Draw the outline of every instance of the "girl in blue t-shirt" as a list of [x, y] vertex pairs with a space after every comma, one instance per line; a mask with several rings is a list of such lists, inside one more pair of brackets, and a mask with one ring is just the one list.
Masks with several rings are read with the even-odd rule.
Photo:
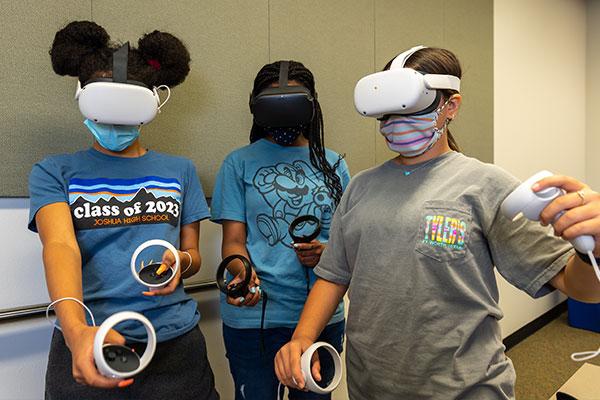
[[[253, 263], [253, 273], [248, 296], [237, 298], [221, 296], [221, 308], [225, 346], [236, 389], [235, 399], [268, 400], [277, 398], [278, 381], [274, 371], [274, 356], [281, 346], [290, 340], [311, 286], [316, 281], [312, 269], [318, 262], [329, 236], [329, 226], [336, 206], [349, 180], [348, 168], [342, 157], [323, 146], [323, 117], [317, 99], [313, 75], [302, 63], [288, 61], [288, 86], [304, 86], [311, 94], [313, 107], [312, 118], [308, 123], [280, 128], [262, 127], [255, 117], [250, 136], [250, 144], [234, 151], [227, 156], [218, 174], [211, 205], [212, 220], [223, 225], [222, 256], [241, 254]], [[317, 238], [308, 243], [293, 243], [288, 230], [295, 218], [307, 215], [318, 217], [322, 230]], [[344, 332], [344, 317], [343, 302], [339, 302], [337, 309], [319, 339], [329, 342], [341, 352]], [[253, 99], [265, 89], [279, 86], [280, 61], [263, 66], [255, 79], [252, 94]], [[293, 390], [290, 399], [327, 399], [331, 397]], [[229, 270], [236, 270], [235, 263]]]
[[[30, 229], [39, 233], [43, 246], [43, 257], [48, 289], [52, 300], [71, 298], [76, 300], [56, 303], [55, 310], [62, 330], [54, 329], [49, 356], [46, 379], [46, 399], [109, 399], [136, 398], [219, 399], [214, 387], [214, 377], [207, 359], [205, 340], [197, 325], [200, 317], [195, 301], [183, 291], [182, 280], [198, 272], [202, 260], [198, 251], [199, 221], [210, 215], [194, 165], [187, 159], [161, 154], [144, 148], [140, 143], [138, 126], [104, 124], [90, 119], [83, 122], [96, 139], [90, 149], [70, 154], [51, 156], [34, 165], [30, 177]], [[90, 326], [79, 300], [89, 307], [98, 325], [118, 311], [135, 311], [147, 317], [155, 329], [158, 342], [154, 356], [148, 367], [132, 379], [111, 379], [101, 375], [94, 364], [92, 348], [97, 328]], [[77, 76], [83, 88], [93, 82], [114, 82], [118, 74], [113, 74], [113, 47], [105, 30], [93, 22], [80, 21], [70, 23], [56, 34], [50, 53], [54, 70], [59, 75]], [[125, 83], [112, 83], [111, 88], [134, 90], [144, 85], [151, 88], [161, 85], [175, 86], [184, 80], [189, 70], [189, 53], [181, 41], [168, 33], [155, 31], [140, 38], [137, 49], [124, 51]], [[135, 249], [148, 239], [162, 239], [174, 245], [178, 250], [181, 266], [171, 283], [162, 289], [151, 292], [133, 278], [129, 262]], [[144, 351], [146, 336], [142, 326], [126, 323], [110, 331], [106, 342], [127, 345], [140, 353]], [[174, 263], [174, 254], [156, 246], [153, 258], [169, 265]], [[111, 99], [100, 99], [90, 106], [101, 106]], [[105, 118], [106, 110], [86, 110], [99, 113], [98, 119]], [[143, 255], [137, 262], [151, 262]], [[118, 96], [111, 101], [124, 101]]]

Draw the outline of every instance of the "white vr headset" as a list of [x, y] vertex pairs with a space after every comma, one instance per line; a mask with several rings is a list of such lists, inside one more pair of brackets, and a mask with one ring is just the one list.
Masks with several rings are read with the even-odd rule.
[[356, 109], [361, 115], [380, 119], [387, 115], [393, 114], [408, 115], [423, 114], [433, 111], [438, 105], [441, 95], [437, 89], [443, 89], [460, 90], [460, 79], [454, 75], [431, 74], [425, 74], [404, 66], [405, 62], [411, 55], [426, 47], [422, 46], [416, 46], [400, 54], [393, 60], [389, 70], [368, 75], [359, 80], [354, 91], [354, 100]]
[[[170, 90], [165, 84], [151, 89], [143, 83], [127, 79], [127, 62], [130, 43], [126, 43], [113, 53], [113, 78], [98, 78], [87, 81], [83, 86], [78, 82], [75, 98], [78, 102], [81, 113], [88, 119], [98, 123], [120, 125], [144, 125], [152, 121], [170, 96]], [[161, 103], [158, 93], [159, 88], [167, 88], [167, 98]]]

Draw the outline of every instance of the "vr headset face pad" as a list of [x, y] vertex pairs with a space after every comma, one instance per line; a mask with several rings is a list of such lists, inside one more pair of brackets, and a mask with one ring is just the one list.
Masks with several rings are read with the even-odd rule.
[[282, 87], [271, 87], [263, 90], [251, 100], [251, 110], [254, 115], [254, 120], [260, 127], [293, 127], [303, 124], [307, 124], [312, 120], [314, 113], [313, 97], [308, 89], [303, 86], [286, 86]]

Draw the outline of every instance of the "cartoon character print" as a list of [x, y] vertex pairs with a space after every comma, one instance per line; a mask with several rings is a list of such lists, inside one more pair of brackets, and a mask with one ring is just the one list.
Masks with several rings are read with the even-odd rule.
[[[269, 244], [273, 247], [279, 243], [291, 248], [291, 238], [288, 231], [290, 225], [295, 218], [304, 215], [315, 215], [321, 222], [321, 230], [328, 230], [334, 212], [329, 190], [320, 182], [313, 180], [317, 173], [306, 161], [297, 160], [291, 163], [279, 163], [275, 165], [261, 168], [257, 171], [253, 179], [253, 185], [263, 197], [272, 210], [269, 214], [262, 213], [258, 215], [256, 221], [258, 228]], [[297, 226], [297, 232], [309, 232], [314, 230], [314, 226], [309, 226]]]

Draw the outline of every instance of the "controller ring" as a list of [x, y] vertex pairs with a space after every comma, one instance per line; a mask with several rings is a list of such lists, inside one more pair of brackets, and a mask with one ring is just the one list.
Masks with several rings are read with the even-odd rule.
[[[130, 266], [133, 277], [140, 283], [152, 289], [159, 289], [168, 285], [175, 276], [180, 267], [180, 258], [177, 249], [170, 243], [164, 240], [158, 239], [153, 239], [145, 242], [138, 246], [131, 257]], [[174, 254], [175, 260], [175, 265], [170, 267], [173, 273], [165, 282], [157, 283], [152, 283], [144, 281], [140, 277], [136, 267], [136, 260], [142, 251], [151, 246], [161, 246], [169, 250]]]
[[[317, 238], [321, 231], [321, 224], [319, 219], [313, 215], [306, 215], [295, 218], [289, 226], [288, 232], [295, 243], [308, 243]], [[299, 236], [294, 234], [296, 227], [301, 224], [307, 222], [313, 222], [316, 226], [315, 230], [311, 234]]]
[[[234, 254], [227, 257], [222, 261], [217, 269], [216, 283], [220, 291], [230, 297], [235, 298], [244, 297], [248, 292], [248, 286], [250, 282], [252, 274], [252, 266], [249, 260], [244, 255]], [[224, 274], [227, 266], [235, 259], [242, 261], [244, 267], [245, 275], [244, 280], [233, 287], [228, 287], [225, 281]]]
[[[94, 338], [93, 350], [95, 363], [100, 373], [105, 376], [112, 378], [127, 378], [137, 374], [147, 367], [151, 360], [155, 352], [156, 346], [156, 335], [153, 326], [147, 318], [138, 313], [130, 311], [123, 311], [115, 314], [106, 319], [99, 328]], [[139, 361], [139, 365], [135, 370], [127, 372], [114, 370], [104, 357], [104, 340], [111, 329], [116, 325], [127, 320], [134, 320], [142, 323], [145, 328], [148, 339], [146, 348]]]

